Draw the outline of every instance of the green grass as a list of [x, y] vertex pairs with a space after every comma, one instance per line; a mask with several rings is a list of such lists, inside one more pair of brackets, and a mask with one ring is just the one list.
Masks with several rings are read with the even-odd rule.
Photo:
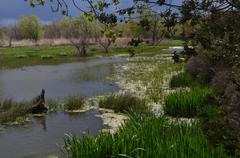
[[170, 86], [171, 88], [184, 87], [202, 87], [207, 85], [207, 83], [203, 80], [196, 79], [190, 74], [186, 72], [182, 72], [177, 75], [173, 76], [170, 82]]
[[149, 110], [149, 107], [147, 107], [146, 102], [145, 100], [139, 98], [134, 96], [129, 93], [124, 93], [122, 94], [112, 94], [108, 96], [105, 97], [99, 101], [99, 107], [101, 108], [105, 108], [114, 110], [114, 112], [119, 112], [126, 113], [130, 111], [131, 110], [133, 110], [140, 113], [143, 113]]
[[27, 116], [29, 108], [30, 108], [30, 103], [24, 102], [20, 103], [14, 102], [10, 99], [6, 99], [8, 100], [4, 100], [1, 104], [0, 102], [0, 124], [2, 124], [10, 122], [19, 121], [16, 119], [25, 118]]
[[[17, 68], [25, 66], [38, 65], [53, 65], [62, 63], [79, 61], [88, 59], [99, 56], [109, 56], [119, 54], [128, 54], [128, 47], [116, 48], [112, 48], [109, 53], [104, 53], [102, 49], [97, 47], [98, 46], [90, 46], [88, 50], [88, 55], [84, 57], [82, 57], [76, 56], [76, 49], [72, 46], [67, 45], [63, 45], [61, 46], [42, 46], [26, 47], [4, 48], [0, 47], [0, 69], [7, 68]], [[136, 50], [136, 54], [155, 54], [160, 53], [162, 49], [167, 48], [170, 46], [177, 45], [181, 44], [181, 42], [173, 40], [166, 44], [162, 44], [157, 46], [152, 46], [142, 45], [136, 48], [133, 48]], [[47, 60], [42, 60], [44, 59], [49, 59]]]
[[167, 96], [166, 97], [164, 101], [165, 102], [164, 109], [165, 113], [168, 115], [176, 117], [192, 117], [196, 116], [197, 112], [201, 105], [202, 105], [214, 97], [213, 91], [206, 87], [204, 88], [196, 88], [189, 91], [190, 92], [184, 91], [178, 91], [171, 94]]
[[64, 105], [64, 109], [70, 111], [74, 110], [78, 110], [82, 108], [83, 108], [84, 104], [85, 104], [85, 100], [84, 97], [80, 96], [74, 96], [72, 97], [71, 97], [65, 100]]
[[114, 157], [119, 158], [123, 157], [130, 158], [225, 158], [227, 157], [222, 147], [218, 147], [214, 148], [209, 145], [208, 141], [200, 128], [198, 123], [194, 123], [190, 125], [183, 123], [179, 123], [177, 124], [173, 123], [164, 116], [156, 117], [152, 115], [145, 115], [131, 114], [130, 119], [125, 125], [121, 127], [119, 131], [112, 136], [111, 134], [107, 133], [102, 133], [96, 137], [92, 136], [84, 136], [81, 138], [72, 137], [70, 136], [65, 139], [65, 145], [64, 150], [68, 158], [101, 158]]

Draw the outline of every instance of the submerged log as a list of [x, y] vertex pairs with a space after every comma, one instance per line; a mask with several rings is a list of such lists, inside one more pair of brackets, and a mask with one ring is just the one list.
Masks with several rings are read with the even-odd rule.
[[35, 114], [46, 113], [48, 110], [46, 106], [45, 108], [45, 91], [46, 90], [42, 89], [41, 95], [40, 95], [36, 98], [36, 102], [34, 106], [31, 108], [29, 110], [30, 113]]

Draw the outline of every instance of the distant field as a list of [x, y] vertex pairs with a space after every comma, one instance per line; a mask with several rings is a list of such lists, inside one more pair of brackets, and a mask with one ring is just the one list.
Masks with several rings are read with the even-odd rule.
[[[85, 57], [80, 57], [76, 55], [76, 50], [73, 46], [68, 45], [60, 46], [40, 46], [24, 47], [6, 48], [8, 47], [0, 48], [0, 69], [9, 68], [17, 68], [25, 66], [36, 65], [47, 65], [78, 61], [83, 60], [99, 56], [109, 56], [119, 54], [128, 54], [129, 47], [111, 48], [109, 53], [104, 53], [102, 49], [97, 46], [92, 46], [88, 48], [88, 55]], [[179, 46], [183, 44], [183, 41], [177, 40], [173, 40], [167, 43], [154, 46], [142, 45], [134, 49], [136, 54], [153, 54], [161, 52], [161, 50], [169, 47], [170, 46]]]

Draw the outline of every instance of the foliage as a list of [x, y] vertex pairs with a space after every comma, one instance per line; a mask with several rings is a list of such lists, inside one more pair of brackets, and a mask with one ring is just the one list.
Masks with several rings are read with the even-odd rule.
[[208, 84], [203, 80], [194, 78], [192, 75], [186, 72], [182, 72], [178, 74], [174, 76], [173, 76], [170, 82], [170, 86], [171, 88], [184, 87], [194, 87], [198, 86], [200, 86], [198, 87], [203, 86]]
[[221, 147], [213, 148], [209, 146], [206, 138], [199, 127], [198, 123], [194, 123], [191, 125], [184, 123], [170, 123], [171, 121], [164, 116], [156, 117], [152, 115], [147, 115], [130, 114], [130, 120], [125, 123], [116, 134], [113, 135], [109, 133], [102, 133], [96, 137], [92, 136], [84, 136], [81, 138], [72, 137], [70, 136], [65, 139], [65, 146], [64, 148], [66, 153], [69, 158], [81, 158], [79, 157], [89, 158], [96, 157], [94, 158], [115, 157], [130, 157], [135, 158], [139, 157], [152, 158], [160, 158], [158, 157], [171, 158], [175, 157], [178, 158], [200, 158], [204, 157], [209, 158], [226, 158], [227, 156], [224, 151]]
[[4, 101], [0, 102], [0, 124], [16, 121], [17, 121], [17, 119], [26, 117], [27, 115], [29, 107], [30, 109], [30, 104], [26, 102], [19, 103], [15, 102], [14, 102], [10, 99], [6, 99], [8, 100], [2, 100]]
[[167, 115], [179, 117], [195, 117], [199, 108], [208, 101], [213, 98], [214, 98], [214, 95], [212, 91], [208, 88], [195, 88], [189, 91], [178, 91], [168, 95], [165, 99], [164, 102], [165, 100], [164, 110]]
[[83, 108], [84, 104], [85, 104], [85, 100], [84, 97], [80, 96], [74, 96], [72, 97], [71, 97], [65, 100], [64, 105], [64, 109], [69, 111], [74, 110], [78, 110], [82, 108]]
[[21, 16], [19, 22], [19, 28], [21, 36], [24, 39], [31, 39], [36, 41], [40, 39], [42, 35], [42, 25], [40, 21], [35, 15], [30, 15], [32, 16]]
[[99, 101], [99, 107], [101, 108], [105, 108], [112, 109], [116, 112], [121, 112], [126, 113], [130, 111], [131, 110], [133, 110], [140, 113], [143, 113], [149, 110], [149, 107], [147, 107], [146, 102], [145, 100], [141, 99], [138, 98], [134, 96], [129, 93], [125, 93], [121, 94], [112, 94], [108, 96], [107, 96]]
[[208, 106], [206, 107], [201, 109], [198, 116], [200, 119], [200, 125], [204, 132], [207, 136], [210, 143], [214, 146], [218, 146], [219, 144], [223, 144], [224, 147], [226, 152], [230, 155], [238, 157], [240, 156], [240, 142], [239, 144], [240, 133], [231, 127], [227, 118], [226, 115], [222, 109], [218, 107], [214, 106]]

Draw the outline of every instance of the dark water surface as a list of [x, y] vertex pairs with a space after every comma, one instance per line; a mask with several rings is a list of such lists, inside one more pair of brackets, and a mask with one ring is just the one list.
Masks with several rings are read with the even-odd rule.
[[54, 155], [58, 156], [63, 157], [64, 154], [61, 150], [62, 145], [64, 144], [64, 140], [65, 134], [71, 134], [77, 136], [81, 136], [87, 132], [88, 134], [96, 135], [103, 126], [102, 120], [98, 117], [99, 113], [95, 110], [91, 110], [84, 113], [65, 113], [61, 112], [57, 113], [52, 113], [45, 116], [36, 116], [32, 118], [32, 122], [24, 126], [14, 127], [9, 127], [6, 129], [0, 130], [0, 158], [38, 158], [47, 157], [50, 155]]
[[[43, 87], [46, 91], [46, 98], [58, 99], [62, 99], [69, 96], [80, 95], [87, 97], [87, 98], [98, 95], [102, 95], [105, 93], [118, 91], [120, 88], [113, 83], [105, 78], [113, 75], [115, 71], [114, 64], [122, 64], [126, 59], [113, 57], [114, 58], [106, 58], [96, 59], [80, 62], [64, 64], [52, 66], [36, 66], [26, 67], [19, 69], [0, 70], [0, 101], [6, 98], [11, 98], [18, 101], [31, 99], [40, 93], [40, 92]], [[0, 130], [0, 158], [38, 158], [47, 157], [52, 154], [62, 155], [60, 148], [63, 144], [65, 134], [72, 134], [77, 136], [81, 136], [87, 132], [94, 135], [98, 133], [103, 127], [102, 119], [96, 116], [100, 114], [95, 110], [91, 110], [84, 113], [67, 113], [61, 112], [48, 114], [44, 117], [32, 117], [32, 121], [26, 125], [15, 127], [8, 127]]]

